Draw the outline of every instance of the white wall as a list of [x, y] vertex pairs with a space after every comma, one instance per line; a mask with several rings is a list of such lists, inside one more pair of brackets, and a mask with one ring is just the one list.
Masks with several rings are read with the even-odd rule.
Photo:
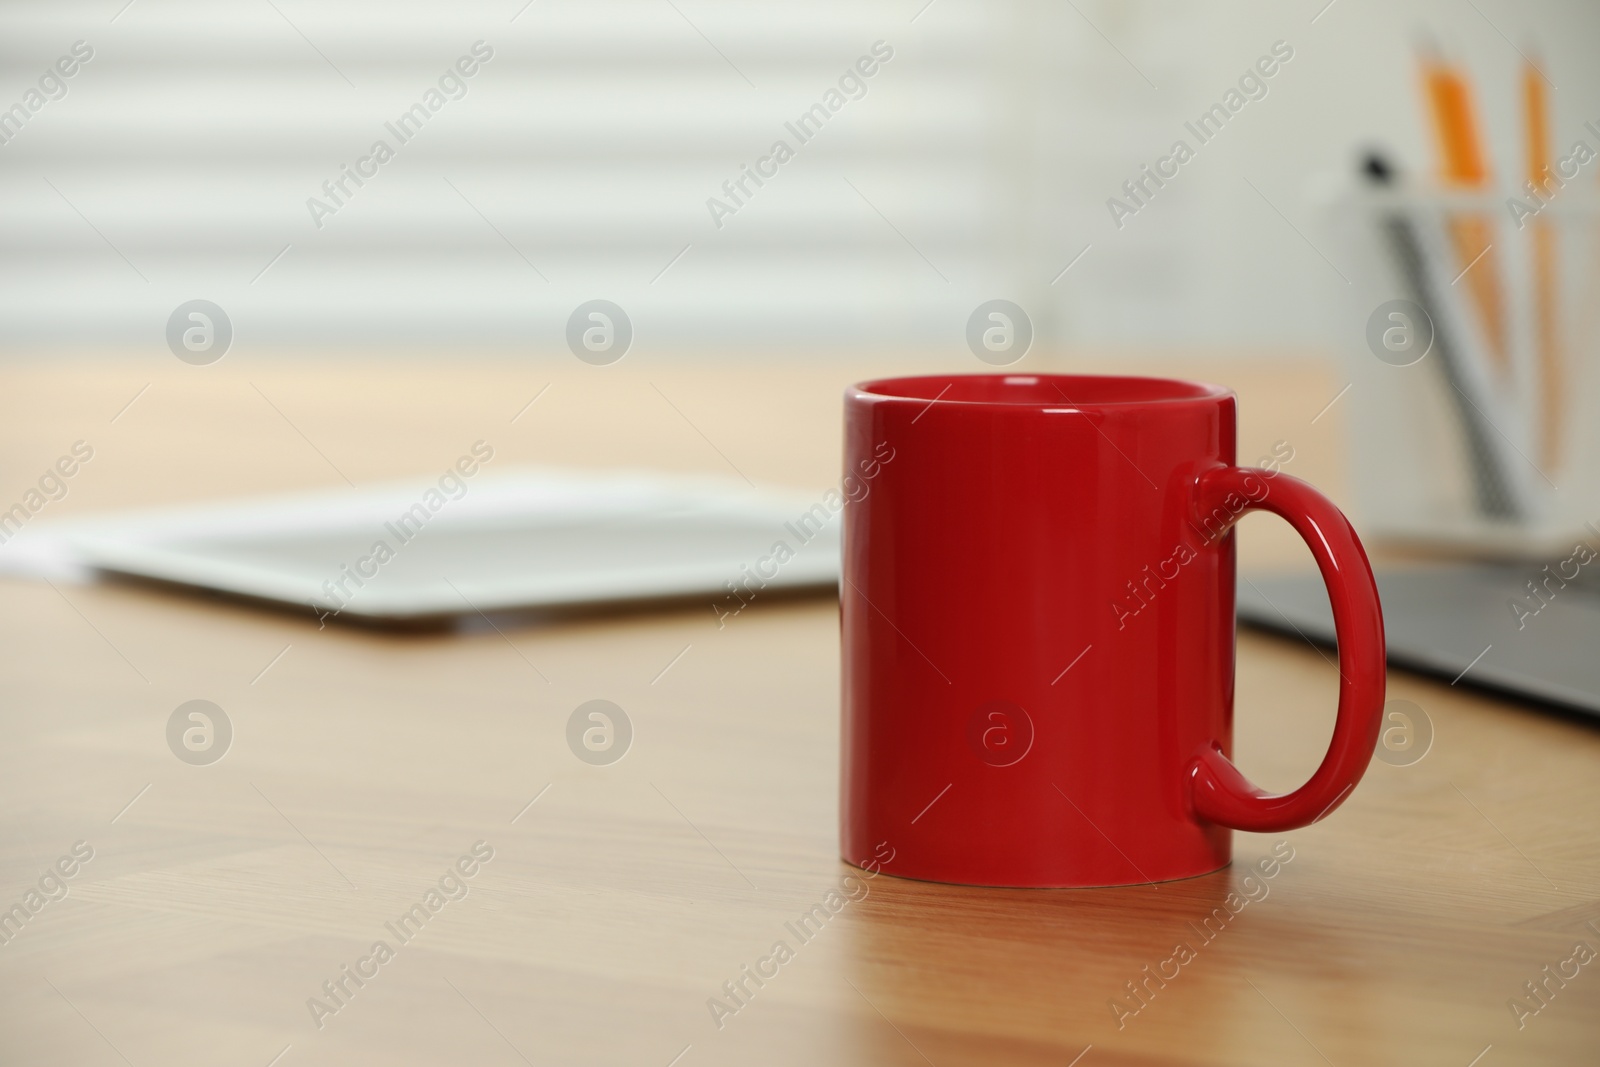
[[[961, 345], [966, 317], [980, 300], [1007, 296], [1031, 311], [1043, 342], [1267, 347], [1301, 353], [1326, 343], [1323, 310], [1345, 285], [1316, 249], [1322, 219], [1309, 193], [1319, 175], [1348, 175], [1357, 145], [1382, 142], [1413, 171], [1432, 160], [1417, 98], [1413, 40], [1424, 26], [1472, 66], [1504, 160], [1516, 167], [1518, 51], [1538, 42], [1554, 82], [1559, 141], [1600, 115], [1596, 68], [1600, 8], [1575, 2], [1229, 3], [906, 0], [790, 5], [668, 0], [314, 4], [306, 0], [101, 0], [0, 7], [0, 109], [18, 100], [74, 41], [87, 41], [95, 56], [0, 149], [0, 344], [15, 353], [110, 343], [158, 346], [174, 306], [204, 296], [228, 310], [240, 345], [559, 345], [568, 313], [582, 300], [607, 297], [629, 310], [640, 344], [796, 356], [819, 345]], [[1148, 206], [1117, 229], [1104, 201], [1187, 131], [1183, 128], [1280, 39], [1295, 55]], [[895, 56], [720, 230], [705, 202], [880, 39]], [[383, 129], [480, 38], [495, 57], [403, 147]], [[305, 201], [383, 135], [398, 154], [318, 229]]]

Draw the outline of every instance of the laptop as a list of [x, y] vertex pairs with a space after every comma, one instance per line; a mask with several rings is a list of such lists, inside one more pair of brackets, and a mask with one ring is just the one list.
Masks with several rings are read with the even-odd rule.
[[[1442, 564], [1377, 570], [1390, 665], [1437, 676], [1454, 684], [1474, 686], [1600, 716], [1600, 565], [1583, 566], [1569, 560], [1545, 567], [1528, 564]], [[1241, 577], [1236, 591], [1239, 622], [1332, 647], [1335, 643], [1333, 620], [1325, 588], [1319, 576]]]

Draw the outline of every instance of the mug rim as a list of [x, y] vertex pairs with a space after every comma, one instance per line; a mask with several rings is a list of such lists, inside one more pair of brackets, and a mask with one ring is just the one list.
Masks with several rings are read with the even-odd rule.
[[[1231, 388], [1197, 380], [1137, 375], [979, 373], [965, 374], [897, 376], [860, 381], [850, 387], [850, 397], [927, 406], [935, 404], [984, 409], [1035, 412], [1054, 409], [1076, 411], [1156, 405], [1206, 404], [1235, 397]], [[989, 391], [1011, 385], [1021, 388], [1036, 387], [1047, 382], [1059, 396], [1029, 396], [1012, 399], [971, 395], [979, 389]], [[967, 396], [948, 395], [960, 382], [970, 388]]]

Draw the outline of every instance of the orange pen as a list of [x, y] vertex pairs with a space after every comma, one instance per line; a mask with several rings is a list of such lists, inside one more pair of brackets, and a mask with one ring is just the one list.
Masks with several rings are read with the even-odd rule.
[[[1469, 90], [1464, 78], [1441, 58], [1425, 53], [1422, 60], [1424, 81], [1439, 148], [1442, 180], [1448, 185], [1480, 188], [1488, 183], [1489, 176], [1478, 135]], [[1499, 371], [1509, 371], [1509, 351], [1506, 339], [1506, 318], [1492, 246], [1491, 221], [1475, 213], [1451, 219], [1450, 235], [1474, 303], [1478, 308], [1490, 353]]]
[[[1539, 361], [1540, 399], [1539, 452], [1544, 463], [1553, 466], [1559, 462], [1564, 426], [1564, 370], [1557, 310], [1557, 235], [1550, 221], [1542, 217], [1531, 219], [1536, 340]], [[1528, 179], [1544, 194], [1550, 166], [1548, 110], [1545, 80], [1531, 60], [1523, 71], [1523, 93]]]

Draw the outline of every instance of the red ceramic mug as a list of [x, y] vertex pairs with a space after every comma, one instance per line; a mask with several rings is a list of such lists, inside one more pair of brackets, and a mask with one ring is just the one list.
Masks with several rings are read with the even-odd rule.
[[[1378, 595], [1363, 548], [1345, 516], [1313, 487], [1285, 474], [1235, 466], [1236, 397], [1224, 387], [1152, 378], [1033, 375], [911, 377], [862, 383], [846, 392], [845, 471], [873, 470], [867, 493], [845, 508], [843, 572], [842, 855], [859, 866], [894, 855], [885, 872], [940, 882], [1021, 887], [1087, 887], [1164, 881], [1215, 871], [1231, 861], [1231, 829], [1273, 833], [1308, 825], [1337, 807], [1359, 781], [1375, 748], [1384, 700], [1385, 650]], [[1253, 786], [1230, 761], [1234, 676], [1235, 520], [1250, 510], [1267, 510], [1287, 520], [1306, 540], [1326, 583], [1337, 627], [1340, 694], [1331, 746], [1310, 781], [1287, 795], [1269, 795]]]

